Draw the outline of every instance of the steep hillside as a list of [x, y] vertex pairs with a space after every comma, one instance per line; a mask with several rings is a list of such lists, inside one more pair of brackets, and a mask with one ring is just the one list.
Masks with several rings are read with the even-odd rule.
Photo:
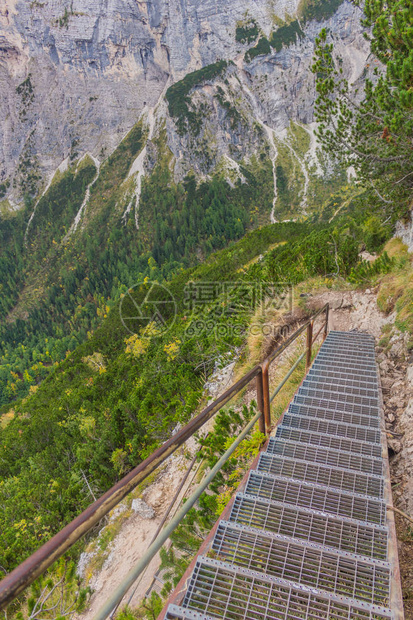
[[[147, 35], [164, 25], [164, 39], [179, 15], [170, 4], [166, 18], [162, 6], [140, 21], [142, 29], [129, 36], [131, 13], [121, 24], [108, 13], [101, 16], [102, 23], [110, 22], [106, 37], [96, 28], [92, 46], [75, 45], [75, 39], [95, 23], [85, 7], [78, 12], [73, 3], [57, 16], [57, 5], [35, 3], [11, 6], [4, 12], [2, 24], [5, 40], [14, 42], [14, 66], [6, 43], [3, 50], [7, 60], [0, 73], [9, 80], [30, 68], [30, 76], [2, 93], [20, 111], [18, 120], [7, 114], [2, 121], [4, 168], [0, 175], [0, 271], [2, 278], [0, 345], [0, 405], [26, 395], [54, 366], [95, 328], [123, 291], [145, 277], [164, 277], [193, 264], [260, 224], [306, 217], [316, 211], [341, 187], [345, 189], [335, 198], [336, 211], [350, 198], [354, 190], [346, 185], [345, 173], [334, 166], [317, 147], [313, 125], [314, 78], [309, 70], [316, 34], [325, 21], [334, 29], [344, 53], [343, 68], [355, 82], [367, 72], [361, 60], [367, 53], [354, 6], [334, 0], [323, 0], [315, 4], [303, 2], [298, 9], [299, 21], [286, 16], [287, 5], [280, 4], [268, 23], [269, 8], [252, 5], [246, 12], [232, 6], [231, 21], [225, 28], [226, 46], [218, 43], [212, 59], [208, 41], [218, 36], [199, 37], [199, 60], [194, 64], [174, 38], [170, 43], [171, 49], [169, 75], [151, 100], [150, 77], [161, 57], [154, 52], [145, 61], [145, 106], [128, 117], [132, 128], [108, 157], [109, 149], [98, 150], [87, 130], [103, 126], [98, 114], [118, 113], [118, 106], [112, 106], [103, 85], [113, 88], [113, 66], [104, 62], [115, 37], [129, 37], [127, 49], [115, 63], [118, 78], [131, 81], [131, 75], [122, 72], [135, 60], [144, 59], [142, 31]], [[51, 107], [42, 105], [48, 89], [44, 84], [36, 86], [36, 74], [45, 75], [44, 40], [46, 30], [56, 49], [46, 60], [64, 81], [53, 87], [56, 97], [67, 82], [94, 66], [90, 58], [100, 54], [98, 66], [93, 68], [94, 79], [102, 81], [102, 106], [91, 96], [86, 122], [80, 102], [68, 105], [70, 120], [65, 117], [66, 104], [60, 104], [58, 119], [48, 119]], [[57, 139], [60, 131], [77, 130], [69, 145], [61, 135], [58, 144], [62, 152], [51, 150], [45, 128]], [[187, 27], [186, 37], [196, 37], [189, 16], [181, 15]], [[209, 7], [197, 27], [202, 29], [209, 19], [219, 20], [223, 15], [209, 16]], [[30, 46], [21, 33], [25, 21], [30, 20]], [[24, 195], [24, 204], [15, 212], [10, 207]], [[116, 132], [121, 131], [123, 116], [119, 114]], [[125, 88], [122, 81], [117, 86], [119, 97]], [[189, 11], [201, 15], [199, 7], [188, 7]], [[203, 68], [183, 75], [198, 64]], [[78, 91], [73, 84], [70, 96]]]
[[368, 74], [368, 48], [359, 23], [359, 11], [350, 2], [337, 0], [289, 2], [217, 3], [119, 3], [108, 6], [95, 1], [77, 6], [75, 2], [26, 2], [9, 0], [0, 11], [0, 105], [3, 114], [0, 129], [0, 269], [2, 292], [0, 307], [0, 405], [28, 395], [77, 344], [84, 342], [127, 288], [146, 278], [165, 278], [200, 261], [257, 226], [279, 221], [302, 219], [320, 212], [323, 202], [334, 207], [330, 216], [348, 202], [355, 190], [347, 183], [346, 174], [318, 149], [313, 118], [316, 80], [310, 70], [316, 36], [323, 24], [333, 30], [342, 56], [343, 72], [357, 89]]
[[[170, 280], [153, 290], [150, 282], [142, 283], [114, 306], [100, 328], [53, 370], [39, 386], [31, 389], [29, 396], [3, 409], [0, 464], [3, 544], [0, 563], [8, 570], [90, 502], [90, 487], [97, 496], [126, 471], [145, 457], [168, 436], [172, 428], [188, 419], [202, 400], [204, 382], [217, 364], [224, 364], [247, 345], [252, 316], [261, 327], [281, 305], [288, 307], [289, 297], [281, 294], [285, 287], [281, 282], [297, 283], [312, 276], [348, 275], [359, 260], [360, 241], [363, 235], [363, 217], [354, 204], [349, 212], [333, 223], [308, 224], [288, 223], [267, 226], [249, 234], [235, 245], [212, 256], [203, 265], [179, 273]], [[265, 291], [270, 301], [267, 314], [262, 316], [252, 299], [260, 299], [259, 291]], [[136, 307], [141, 307], [144, 316], [154, 316], [153, 321], [136, 320]], [[154, 308], [162, 308], [163, 321], [159, 321]]]
[[[410, 38], [413, 16], [409, 0], [366, 1], [367, 17], [360, 26], [361, 10], [350, 0], [262, 0], [248, 1], [155, 0], [151, 3], [53, 0], [7, 0], [0, 9], [0, 360], [0, 568], [9, 571], [170, 436], [174, 428], [186, 422], [206, 401], [205, 385], [213, 372], [235, 360], [247, 364], [260, 355], [265, 333], [294, 296], [305, 311], [311, 291], [378, 286], [378, 307], [392, 318], [379, 346], [412, 348], [412, 263], [404, 247], [386, 243], [396, 230], [411, 242], [413, 65]], [[83, 542], [70, 552], [77, 561]], [[371, 50], [364, 28], [371, 25]]]

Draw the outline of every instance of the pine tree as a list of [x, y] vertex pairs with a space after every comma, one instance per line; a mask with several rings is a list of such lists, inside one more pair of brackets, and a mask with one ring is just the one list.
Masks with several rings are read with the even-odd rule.
[[329, 152], [340, 159], [346, 165], [355, 167], [360, 182], [370, 190], [372, 199], [395, 218], [407, 213], [413, 193], [413, 5], [410, 0], [366, 0], [364, 8], [365, 16], [361, 23], [369, 29], [364, 35], [370, 40], [373, 58], [369, 63], [375, 65], [371, 79], [366, 79], [364, 97], [359, 103], [350, 92], [350, 85], [344, 76], [340, 60], [336, 55], [330, 34], [323, 28], [317, 40], [313, 71], [317, 76], [317, 87], [316, 118], [319, 123], [319, 137]]

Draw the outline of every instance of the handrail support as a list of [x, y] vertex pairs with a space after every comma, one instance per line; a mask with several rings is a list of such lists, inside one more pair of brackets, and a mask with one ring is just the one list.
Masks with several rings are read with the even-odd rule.
[[312, 354], [313, 332], [313, 326], [314, 322], [315, 321], [311, 320], [308, 325], [307, 328], [306, 349], [307, 353], [306, 354], [306, 371], [307, 373], [311, 365]]
[[270, 406], [271, 402], [270, 398], [269, 379], [269, 367], [270, 363], [267, 358], [262, 365], [262, 374], [261, 372], [262, 380], [263, 402], [263, 412], [265, 423], [265, 430], [267, 435], [269, 436], [271, 429], [271, 408]]

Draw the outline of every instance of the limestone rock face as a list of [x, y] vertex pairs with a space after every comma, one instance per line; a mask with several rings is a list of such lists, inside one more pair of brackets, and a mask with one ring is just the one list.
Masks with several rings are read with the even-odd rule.
[[410, 218], [408, 222], [401, 221], [397, 222], [396, 227], [395, 236], [399, 238], [407, 245], [409, 252], [413, 252], [413, 211], [410, 212]]
[[[136, 123], [145, 107], [154, 109], [168, 86], [193, 71], [222, 59], [234, 61], [231, 83], [233, 94], [246, 109], [247, 123], [236, 131], [228, 131], [221, 112], [210, 121], [217, 137], [219, 156], [232, 144], [239, 158], [253, 151], [262, 137], [262, 122], [282, 132], [291, 119], [307, 124], [312, 122], [315, 96], [314, 77], [310, 71], [315, 38], [324, 24], [334, 33], [337, 47], [342, 54], [344, 74], [354, 82], [361, 78], [368, 53], [368, 44], [362, 36], [359, 10], [346, 0], [326, 23], [310, 22], [305, 26], [305, 37], [280, 51], [257, 57], [249, 64], [244, 61], [246, 46], [235, 40], [237, 22], [253, 17], [266, 37], [276, 28], [277, 20], [296, 14], [298, 0], [155, 0], [148, 2], [128, 0], [0, 0], [0, 182], [10, 179], [9, 198], [19, 202], [25, 192], [43, 186], [63, 160], [77, 158], [88, 152], [100, 160], [106, 158], [132, 126]], [[187, 168], [179, 163], [187, 149], [189, 139], [176, 134], [174, 120], [167, 118], [169, 145], [178, 163], [177, 172]], [[22, 181], [28, 165], [32, 171], [32, 187], [25, 188]], [[257, 127], [251, 127], [251, 117], [257, 119]]]
[[164, 88], [169, 72], [168, 52], [162, 40], [166, 22], [162, 16], [160, 2], [139, 3], [134, 0], [75, 0], [71, 2], [64, 0], [45, 1], [7, 0], [0, 7], [0, 106], [1, 112], [0, 139], [0, 179], [10, 176], [17, 166], [19, 158], [25, 151], [33, 159], [37, 156], [42, 171], [50, 174], [68, 154], [74, 158], [88, 151], [102, 159], [118, 144], [137, 119], [145, 104], [154, 105]]

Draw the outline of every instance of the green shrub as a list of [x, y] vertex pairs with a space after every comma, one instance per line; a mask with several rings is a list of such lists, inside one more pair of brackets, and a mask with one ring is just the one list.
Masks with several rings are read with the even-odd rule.
[[236, 29], [236, 41], [244, 44], [248, 44], [255, 40], [259, 34], [259, 29], [257, 24], [254, 19], [248, 23], [243, 25], [239, 24]]
[[266, 37], [262, 36], [255, 47], [247, 51], [245, 55], [245, 60], [250, 63], [254, 58], [260, 55], [266, 55], [271, 53], [271, 47], [269, 42]]
[[190, 109], [191, 105], [191, 100], [189, 94], [194, 87], [201, 84], [206, 81], [211, 81], [215, 79], [223, 73], [228, 65], [227, 61], [222, 60], [187, 75], [180, 81], [174, 84], [167, 90], [166, 95], [170, 115], [175, 119], [179, 134], [183, 135], [189, 128], [194, 135], [198, 135], [200, 131], [200, 120], [194, 111]]
[[378, 216], [374, 215], [367, 219], [363, 226], [364, 237], [366, 248], [368, 252], [377, 252], [391, 236], [392, 232], [388, 226], [384, 226], [381, 219]]
[[298, 11], [300, 16], [305, 23], [313, 20], [320, 22], [328, 19], [333, 16], [343, 2], [345, 0], [301, 0]]
[[1, 199], [5, 196], [10, 185], [10, 181], [7, 179], [6, 181], [0, 184], [0, 199]]
[[387, 252], [383, 252], [375, 261], [371, 262], [363, 260], [357, 266], [352, 268], [348, 277], [348, 279], [351, 283], [358, 284], [368, 283], [375, 275], [387, 273], [391, 270], [394, 264], [394, 260], [389, 258]]
[[275, 48], [277, 52], [281, 51], [283, 45], [288, 46], [293, 43], [294, 43], [299, 39], [303, 39], [305, 35], [304, 34], [300, 27], [299, 23], [296, 19], [295, 21], [288, 25], [282, 26], [270, 36], [270, 45]]

